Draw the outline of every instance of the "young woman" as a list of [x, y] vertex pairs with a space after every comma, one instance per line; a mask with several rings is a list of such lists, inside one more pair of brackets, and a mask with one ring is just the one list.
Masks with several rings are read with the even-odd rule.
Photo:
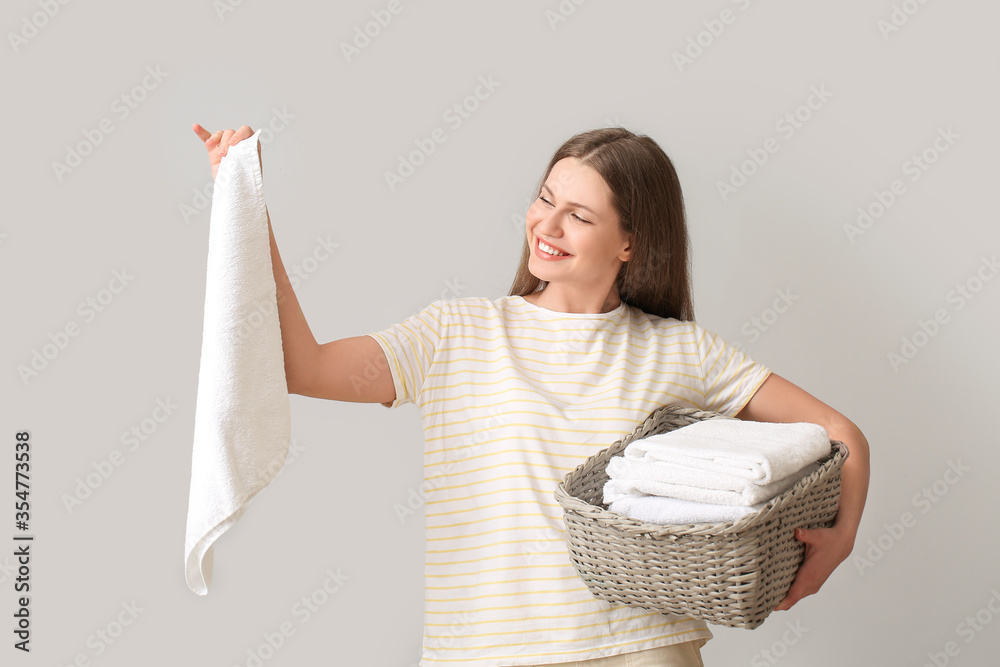
[[[527, 215], [522, 256], [510, 294], [494, 300], [472, 297], [436, 301], [400, 323], [373, 333], [317, 344], [298, 304], [271, 233], [271, 249], [289, 392], [321, 399], [419, 406], [425, 435], [424, 471], [426, 536], [424, 641], [421, 665], [577, 665], [595, 667], [654, 665], [701, 665], [700, 647], [712, 636], [704, 621], [608, 604], [592, 596], [568, 560], [560, 507], [552, 495], [559, 481], [585, 459], [630, 432], [655, 409], [670, 402], [755, 421], [817, 423], [851, 449], [843, 470], [839, 512], [834, 527], [797, 532], [806, 547], [806, 558], [779, 610], [787, 610], [803, 597], [815, 593], [852, 550], [867, 493], [869, 473], [868, 443], [857, 427], [844, 416], [694, 322], [689, 280], [688, 241], [681, 189], [671, 161], [653, 140], [616, 127], [577, 134], [553, 155]], [[214, 176], [228, 147], [254, 134], [249, 126], [210, 133], [196, 123], [193, 128], [208, 150]]]

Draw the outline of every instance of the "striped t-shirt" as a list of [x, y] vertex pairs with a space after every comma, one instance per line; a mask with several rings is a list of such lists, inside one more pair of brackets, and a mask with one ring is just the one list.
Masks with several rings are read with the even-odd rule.
[[386, 408], [414, 402], [420, 410], [424, 434], [424, 475], [426, 540], [424, 625], [421, 667], [456, 665], [483, 667], [547, 664], [593, 659], [693, 640], [707, 641], [712, 635], [704, 621], [626, 606], [613, 606], [592, 595], [569, 561], [561, 507], [553, 496], [557, 484], [587, 458], [633, 431], [654, 409], [669, 403], [711, 410], [730, 416], [740, 411], [771, 371], [696, 323], [651, 315], [622, 302], [616, 309], [602, 314], [563, 313], [536, 306], [520, 296], [504, 296], [492, 301], [482, 296], [436, 301], [392, 327], [369, 333], [385, 351], [397, 396]]

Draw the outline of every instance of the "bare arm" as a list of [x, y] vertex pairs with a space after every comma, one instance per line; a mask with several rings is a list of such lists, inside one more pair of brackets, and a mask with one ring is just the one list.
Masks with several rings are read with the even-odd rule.
[[395, 390], [384, 353], [379, 345], [372, 337], [365, 335], [338, 339], [319, 346], [309, 327], [282, 263], [268, 215], [272, 264], [277, 291], [277, 300], [285, 363], [288, 392], [312, 397], [354, 402], [378, 402], [389, 404], [396, 398]]
[[845, 442], [850, 453], [843, 466], [839, 507], [834, 526], [830, 528], [802, 531], [798, 538], [807, 543], [806, 559], [786, 597], [775, 609], [786, 610], [803, 597], [817, 592], [832, 572], [852, 551], [866, 500], [870, 476], [869, 445], [865, 437], [855, 424], [837, 411], [782, 377], [772, 373], [738, 414], [738, 418], [754, 421], [786, 423], [795, 422], [808, 422], [823, 425], [831, 439]]
[[[276, 289], [276, 296], [282, 340], [286, 380], [289, 393], [352, 402], [379, 402], [388, 405], [396, 398], [395, 390], [384, 353], [375, 339], [365, 335], [340, 339], [319, 346], [311, 331], [290, 282], [279, 253], [268, 212], [267, 216], [270, 242], [271, 260]], [[236, 130], [221, 130], [211, 133], [195, 122], [193, 129], [208, 149], [213, 178], [217, 175], [220, 162], [230, 146], [253, 135], [251, 128], [245, 125]], [[260, 145], [258, 141], [258, 155], [260, 160]]]

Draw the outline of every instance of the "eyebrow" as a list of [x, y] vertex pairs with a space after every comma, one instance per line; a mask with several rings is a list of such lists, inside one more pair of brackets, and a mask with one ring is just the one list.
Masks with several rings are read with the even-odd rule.
[[[589, 212], [596, 217], [600, 217], [598, 213], [591, 208], [585, 205], [575, 202], [570, 201], [566, 203], [572, 207], [579, 208], [583, 209]], [[549, 191], [550, 195], [554, 196], [554, 194], [547, 184], [543, 184], [542, 188]]]

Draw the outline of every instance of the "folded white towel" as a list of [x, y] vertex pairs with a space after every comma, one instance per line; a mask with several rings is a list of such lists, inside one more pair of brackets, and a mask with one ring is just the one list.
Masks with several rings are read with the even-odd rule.
[[697, 422], [675, 430], [632, 441], [621, 454], [627, 459], [666, 462], [696, 470], [742, 478], [758, 484], [765, 484], [786, 478], [810, 463], [827, 456], [831, 450], [830, 438], [823, 426], [811, 423], [776, 423], [717, 418]]
[[244, 513], [247, 503], [281, 471], [290, 445], [290, 404], [287, 388], [273, 274], [270, 258], [270, 242], [257, 147], [260, 129], [253, 136], [236, 144], [221, 161], [214, 187], [209, 232], [203, 336], [195, 413], [190, 491], [185, 544], [185, 575], [189, 589], [204, 596], [211, 581], [214, 543]]
[[764, 502], [749, 506], [736, 506], [697, 502], [674, 498], [639, 493], [625, 496], [610, 504], [609, 511], [644, 522], [663, 525], [678, 524], [733, 522], [745, 516], [757, 512], [768, 504]]
[[743, 485], [737, 489], [723, 488], [707, 488], [680, 482], [664, 482], [664, 475], [656, 470], [655, 466], [664, 464], [631, 461], [620, 456], [614, 456], [609, 459], [606, 469], [609, 478], [604, 488], [604, 503], [612, 503], [635, 492], [653, 495], [673, 497], [692, 501], [725, 505], [749, 506], [768, 501], [794, 485], [798, 480], [819, 468], [820, 464], [815, 462], [784, 479], [761, 485], [743, 480]]

